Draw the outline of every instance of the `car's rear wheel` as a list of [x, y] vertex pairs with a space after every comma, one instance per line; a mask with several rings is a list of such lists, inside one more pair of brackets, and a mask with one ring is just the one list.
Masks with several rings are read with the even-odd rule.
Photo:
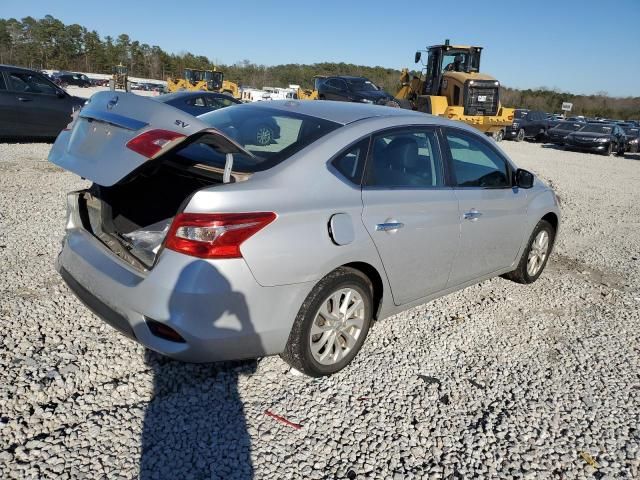
[[521, 129], [519, 129], [515, 139], [516, 141], [521, 142], [525, 139], [525, 131], [522, 127]]
[[296, 318], [285, 349], [281, 357], [294, 368], [310, 376], [316, 377], [333, 374], [348, 365], [360, 349], [368, 332], [372, 320], [373, 288], [368, 278], [358, 270], [342, 267], [335, 270], [321, 280], [313, 289], [305, 300]]
[[504, 277], [518, 283], [529, 284], [537, 280], [545, 268], [555, 240], [555, 229], [547, 220], [540, 220], [536, 226], [523, 253], [517, 268], [515, 270], [504, 275]]

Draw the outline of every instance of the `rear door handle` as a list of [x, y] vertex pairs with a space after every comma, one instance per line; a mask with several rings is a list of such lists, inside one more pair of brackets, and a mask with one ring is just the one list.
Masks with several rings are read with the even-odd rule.
[[22, 102], [28, 102], [32, 101], [32, 99], [27, 97], [17, 97], [18, 100]]
[[376, 231], [384, 231], [386, 232], [395, 231], [399, 229], [404, 227], [404, 224], [400, 222], [389, 222], [387, 223], [381, 223], [376, 225]]
[[475, 209], [471, 209], [470, 211], [466, 212], [463, 214], [463, 218], [467, 220], [476, 221], [483, 214]]

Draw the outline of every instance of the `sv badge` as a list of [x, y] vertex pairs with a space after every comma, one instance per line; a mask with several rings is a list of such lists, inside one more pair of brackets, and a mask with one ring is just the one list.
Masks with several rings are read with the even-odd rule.
[[189, 126], [189, 124], [180, 120], [175, 120], [175, 125], [182, 127], [180, 128], [185, 128]]

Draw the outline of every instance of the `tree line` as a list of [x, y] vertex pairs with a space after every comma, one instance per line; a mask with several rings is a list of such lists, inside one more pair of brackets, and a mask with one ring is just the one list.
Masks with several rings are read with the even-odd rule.
[[[0, 18], [0, 63], [17, 65], [37, 69], [49, 69], [111, 74], [114, 65], [122, 64], [128, 67], [131, 76], [164, 80], [168, 77], [180, 77], [185, 68], [204, 69], [217, 69], [224, 72], [225, 78], [239, 84], [257, 87], [297, 84], [310, 89], [313, 85], [313, 76], [318, 75], [359, 75], [367, 77], [393, 94], [399, 87], [400, 71], [380, 66], [366, 66], [342, 63], [290, 64], [270, 66], [258, 65], [248, 60], [242, 60], [230, 65], [214, 64], [208, 57], [187, 52], [169, 53], [158, 46], [132, 40], [126, 33], [114, 38], [110, 36], [101, 37], [96, 31], [77, 24], [66, 24], [50, 15], [40, 19], [26, 17], [20, 20]], [[521, 90], [502, 86], [501, 99], [503, 105], [559, 113], [562, 102], [573, 102], [572, 114], [626, 119], [631, 118], [640, 119], [640, 97], [610, 97], [604, 92], [593, 95], [576, 95], [544, 88]]]

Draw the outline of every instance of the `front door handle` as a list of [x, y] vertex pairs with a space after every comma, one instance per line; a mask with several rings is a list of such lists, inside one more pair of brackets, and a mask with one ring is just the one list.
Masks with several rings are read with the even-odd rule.
[[463, 214], [463, 218], [467, 220], [476, 221], [483, 214], [475, 209], [471, 209], [470, 211], [466, 212]]
[[404, 224], [400, 222], [389, 222], [387, 223], [381, 223], [376, 225], [376, 231], [379, 231], [392, 232], [404, 227]]
[[32, 99], [27, 97], [17, 97], [18, 100], [22, 102], [27, 102], [32, 101]]

